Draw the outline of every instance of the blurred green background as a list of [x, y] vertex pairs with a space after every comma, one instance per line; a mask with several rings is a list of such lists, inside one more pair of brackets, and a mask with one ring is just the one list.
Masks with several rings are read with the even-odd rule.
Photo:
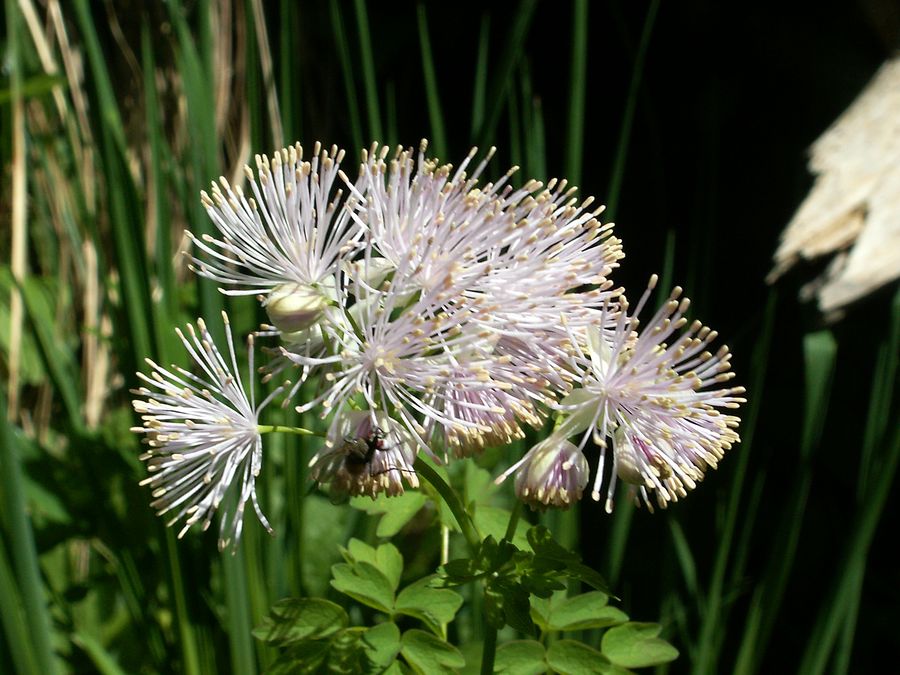
[[[900, 13], [890, 1], [757, 3], [595, 1], [482, 3], [217, 0], [172, 2], [5, 0], [2, 26], [0, 239], [0, 365], [9, 420], [0, 426], [0, 670], [15, 672], [256, 672], [274, 657], [249, 634], [274, 601], [289, 595], [324, 593], [337, 545], [352, 535], [374, 537], [370, 518], [308, 493], [304, 466], [314, 448], [279, 439], [267, 451], [259, 492], [278, 535], [270, 539], [250, 518], [238, 555], [218, 555], [213, 534], [191, 533], [179, 542], [149, 510], [128, 392], [146, 355], [165, 363], [182, 358], [172, 327], [227, 306], [241, 335], [260, 321], [254, 301], [229, 302], [186, 269], [184, 229], [209, 230], [198, 192], [219, 174], [233, 179], [253, 156], [295, 141], [337, 143], [353, 158], [369, 142], [411, 145], [428, 136], [432, 153], [457, 163], [473, 144], [499, 147], [490, 175], [521, 164], [521, 179], [563, 176], [606, 204], [628, 254], [615, 278], [634, 294], [654, 271], [686, 289], [696, 316], [719, 331], [735, 353], [734, 366], [750, 402], [743, 410], [742, 442], [690, 497], [661, 515], [628, 508], [623, 499], [613, 517], [588, 500], [571, 515], [551, 518], [557, 532], [609, 579], [630, 616], [660, 622], [683, 656], [662, 670], [677, 672], [879, 672], [900, 601], [900, 568], [888, 546], [898, 524], [894, 478], [900, 445], [896, 390], [900, 302], [890, 287], [851, 308], [841, 323], [826, 326], [813, 307], [796, 301], [797, 289], [822, 265], [805, 265], [770, 288], [763, 283], [780, 232], [811, 185], [804, 150], [847, 106], [899, 41]], [[437, 535], [411, 530], [406, 541]]]

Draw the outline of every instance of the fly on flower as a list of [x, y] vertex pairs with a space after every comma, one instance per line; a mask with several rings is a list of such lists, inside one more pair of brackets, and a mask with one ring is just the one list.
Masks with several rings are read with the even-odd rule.
[[383, 492], [390, 497], [404, 492], [403, 481], [414, 487], [418, 487], [418, 479], [414, 470], [415, 452], [414, 447], [404, 429], [395, 421], [382, 414], [376, 414], [370, 411], [352, 411], [335, 417], [326, 439], [325, 445], [310, 461], [310, 477], [318, 483], [327, 483], [333, 496], [347, 495], [352, 496], [367, 495], [373, 498]]

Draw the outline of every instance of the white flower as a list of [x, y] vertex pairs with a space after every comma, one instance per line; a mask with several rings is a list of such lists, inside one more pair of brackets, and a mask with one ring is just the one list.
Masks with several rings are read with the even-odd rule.
[[199, 336], [192, 324], [187, 326], [188, 336], [175, 329], [200, 372], [196, 374], [177, 366], [166, 369], [148, 359], [151, 375], [137, 374], [148, 385], [132, 392], [140, 398], [133, 400], [134, 410], [141, 415], [143, 426], [131, 430], [145, 435], [144, 442], [150, 447], [140, 458], [147, 463], [149, 475], [141, 484], [152, 486], [152, 504], [160, 515], [171, 514], [168, 525], [183, 520], [179, 538], [198, 522], [205, 530], [233, 484], [237, 484], [236, 508], [222, 514], [219, 539], [220, 550], [239, 540], [246, 503], [250, 501], [260, 522], [271, 533], [271, 527], [260, 509], [255, 489], [255, 481], [261, 469], [262, 445], [257, 419], [259, 413], [277, 391], [256, 407], [254, 395], [252, 347], [250, 351], [250, 396], [246, 395], [238, 370], [229, 321], [223, 311], [228, 350], [226, 357], [217, 348], [203, 320], [198, 318]]
[[[468, 420], [472, 425], [435, 425], [432, 419], [429, 425], [436, 429], [426, 435], [442, 442], [446, 454], [461, 458], [477, 454], [487, 447], [505, 445], [524, 437], [523, 423], [537, 429], [542, 425], [548, 405], [555, 401], [545, 365], [532, 360], [515, 360], [512, 355], [499, 351], [496, 346], [500, 342], [495, 336], [482, 334], [468, 349], [453, 352], [449, 373], [430, 397], [448, 419]], [[474, 378], [479, 382], [475, 387], [471, 382]]]
[[319, 290], [327, 297], [342, 255], [353, 247], [353, 241], [359, 233], [342, 202], [342, 190], [333, 187], [344, 152], [334, 147], [326, 151], [316, 142], [311, 161], [303, 161], [303, 149], [299, 144], [275, 153], [271, 158], [256, 155], [258, 181], [249, 167], [244, 168], [252, 196], [247, 197], [239, 185], [233, 188], [224, 178], [212, 184], [211, 193], [202, 192], [202, 200], [211, 219], [221, 234], [221, 238], [204, 235], [201, 240], [188, 233], [193, 242], [205, 255], [205, 259], [193, 258], [193, 269], [203, 276], [236, 289], [222, 289], [223, 293], [235, 295], [266, 293], [284, 284], [298, 284], [309, 293]]
[[573, 322], [589, 307], [599, 307], [612, 295], [607, 277], [622, 256], [620, 241], [611, 236], [611, 224], [602, 224], [596, 219], [603, 207], [589, 212], [592, 197], [579, 204], [565, 181], [552, 180], [543, 190], [540, 182], [531, 180], [518, 190], [506, 185], [518, 167], [511, 168], [496, 182], [478, 186], [478, 179], [493, 154], [493, 147], [469, 177], [466, 172], [478, 149], [474, 148], [456, 170], [423, 156], [427, 145], [423, 140], [415, 163], [412, 150], [399, 150], [387, 164], [388, 147], [365, 153], [356, 186], [348, 185], [354, 197], [354, 218], [366, 232], [366, 248], [396, 269], [395, 288], [427, 289], [444, 285], [453, 303], [462, 304], [466, 298], [487, 299], [495, 306], [489, 326], [527, 315], [537, 322], [557, 322], [561, 313], [568, 313]]
[[[364, 407], [374, 411], [389, 412], [403, 424], [421, 448], [430, 451], [423, 420], [458, 429], [477, 427], [479, 423], [444, 409], [445, 384], [449, 378], [475, 391], [495, 386], [482, 362], [469, 361], [465, 370], [457, 369], [457, 354], [467, 353], [479, 337], [464, 330], [472, 311], [445, 313], [441, 310], [444, 289], [436, 288], [414, 299], [389, 289], [383, 293], [372, 292], [367, 298], [365, 290], [357, 289], [359, 301], [346, 314], [344, 321], [330, 321], [322, 324], [332, 348], [331, 355], [316, 356], [282, 348], [283, 356], [303, 367], [303, 376], [324, 368], [325, 388], [319, 397], [296, 408], [302, 413], [321, 404], [323, 417], [332, 412], [338, 415], [354, 407]], [[476, 403], [462, 405], [468, 409], [478, 407]]]
[[705, 349], [718, 335], [696, 321], [678, 334], [688, 321], [683, 316], [689, 305], [688, 299], [679, 300], [681, 291], [679, 287], [639, 334], [634, 333], [639, 323], [636, 318], [656, 283], [655, 275], [634, 313], [628, 316], [625, 298], [611, 330], [591, 330], [586, 344], [572, 338], [576, 348], [575, 366], [585, 369], [579, 387], [557, 405], [569, 416], [557, 427], [557, 432], [569, 437], [583, 432], [582, 449], [590, 436], [600, 446], [601, 455], [591, 497], [599, 500], [608, 438], [613, 438], [613, 473], [606, 492], [606, 509], [611, 510], [616, 477], [634, 485], [649, 508], [651, 493], [661, 508], [683, 496], [701, 480], [707, 467], [715, 467], [726, 451], [740, 438], [735, 430], [740, 419], [719, 410], [736, 408], [746, 400], [740, 397], [744, 387], [715, 388], [734, 377], [730, 369], [730, 352], [723, 346], [714, 355]]

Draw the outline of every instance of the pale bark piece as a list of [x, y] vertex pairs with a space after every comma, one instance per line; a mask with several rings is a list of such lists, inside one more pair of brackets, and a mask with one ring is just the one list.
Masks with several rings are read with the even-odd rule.
[[843, 252], [839, 264], [830, 265], [813, 285], [817, 290], [820, 309], [825, 313], [834, 312], [900, 276], [900, 57], [884, 64], [866, 88], [844, 113], [812, 146], [809, 167], [816, 177], [813, 187], [784, 231], [774, 257], [775, 265], [769, 277], [770, 283], [798, 261]]

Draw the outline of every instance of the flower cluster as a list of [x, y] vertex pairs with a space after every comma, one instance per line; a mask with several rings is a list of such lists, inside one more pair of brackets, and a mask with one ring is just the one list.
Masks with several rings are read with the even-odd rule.
[[[324, 446], [311, 462], [311, 478], [350, 495], [397, 494], [418, 483], [413, 466], [419, 451], [441, 462], [478, 453], [486, 447], [506, 444], [552, 419], [553, 431], [497, 480], [515, 473], [516, 494], [535, 508], [563, 507], [580, 498], [589, 478], [588, 440], [600, 448], [592, 496], [599, 500], [604, 479], [609, 510], [617, 478], [628, 483], [643, 500], [664, 506], [689, 491], [737, 439], [737, 417], [721, 412], [741, 404], [742, 388], [723, 386], [731, 377], [728, 350], [706, 351], [716, 333], [683, 317], [689, 306], [678, 288], [642, 330], [637, 318], [656, 280], [632, 312], [624, 292], [609, 279], [623, 255], [621, 244], [590, 199], [580, 201], [566, 181], [511, 183], [514, 168], [493, 182], [482, 180], [493, 149], [475, 166], [476, 149], [456, 168], [427, 157], [424, 140], [418, 150], [374, 146], [363, 152], [355, 180], [339, 168], [345, 153], [316, 145], [309, 160], [298, 145], [258, 159], [242, 190], [222, 179], [201, 197], [220, 236], [196, 238], [192, 270], [219, 283], [227, 294], [259, 294], [271, 322], [264, 330], [280, 342], [267, 377], [293, 373], [294, 385], [282, 387], [299, 412], [317, 410], [330, 424]], [[237, 512], [222, 526], [237, 537], [242, 506], [250, 498], [261, 520], [252, 482], [261, 461], [258, 411], [239, 389], [229, 335], [230, 369], [207, 338], [205, 332], [190, 352], [210, 378], [198, 389], [184, 370], [166, 371], [151, 363], [165, 397], [137, 402], [152, 449], [147, 456], [157, 508], [205, 525], [236, 472], [242, 472]], [[300, 385], [312, 379], [319, 387], [309, 400], [296, 401]], [[210, 418], [204, 425], [192, 399], [203, 398]]]

